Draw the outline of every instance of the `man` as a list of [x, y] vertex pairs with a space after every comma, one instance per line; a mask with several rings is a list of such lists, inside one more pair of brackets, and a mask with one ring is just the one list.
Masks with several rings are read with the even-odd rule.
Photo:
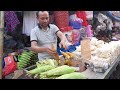
[[57, 36], [59, 37], [61, 41], [60, 42], [60, 46], [61, 46], [66, 49], [67, 49], [67, 47], [65, 43], [66, 42], [66, 38], [63, 33], [59, 30], [57, 26], [53, 24], [49, 24], [49, 13], [46, 11], [39, 11], [35, 14], [37, 15], [37, 19], [39, 23], [38, 22], [38, 26], [36, 26], [33, 30], [32, 28], [31, 35], [31, 49], [36, 52], [38, 53], [38, 59], [41, 60], [48, 58], [53, 58], [53, 54], [57, 53], [55, 51], [51, 49], [51, 48], [54, 43], [55, 50], [57, 47]]
[[103, 21], [106, 25], [106, 33], [107, 37], [111, 40], [112, 38], [112, 31], [111, 33], [113, 25], [110, 21], [109, 18], [107, 21], [107, 19]]

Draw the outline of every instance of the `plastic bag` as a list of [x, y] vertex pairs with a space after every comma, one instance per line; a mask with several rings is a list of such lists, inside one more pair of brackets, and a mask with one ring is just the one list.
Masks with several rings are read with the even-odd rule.
[[79, 29], [83, 26], [82, 25], [83, 20], [79, 18], [74, 18], [76, 19], [71, 19], [70, 22], [70, 26], [74, 27], [72, 28], [75, 29]]
[[12, 55], [4, 58], [5, 65], [2, 71], [2, 76], [3, 78], [7, 75], [14, 72], [17, 68], [17, 64], [14, 60], [14, 57]]
[[87, 37], [89, 37], [91, 39], [93, 35], [93, 33], [91, 29], [92, 26], [90, 25], [89, 24], [86, 28]]
[[77, 44], [80, 42], [80, 30], [78, 29], [79, 30], [75, 29], [72, 31], [72, 44], [76, 45]]
[[80, 29], [80, 38], [81, 40], [87, 37], [86, 27], [84, 27]]

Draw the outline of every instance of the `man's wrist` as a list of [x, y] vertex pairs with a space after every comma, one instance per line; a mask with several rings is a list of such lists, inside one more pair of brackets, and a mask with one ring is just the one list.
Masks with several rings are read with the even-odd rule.
[[44, 52], [47, 52], [47, 48], [45, 46], [43, 49]]

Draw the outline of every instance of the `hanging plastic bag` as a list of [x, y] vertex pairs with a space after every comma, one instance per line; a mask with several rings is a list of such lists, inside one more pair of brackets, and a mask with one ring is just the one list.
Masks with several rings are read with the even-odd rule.
[[70, 22], [70, 26], [74, 27], [72, 28], [75, 29], [79, 29], [83, 26], [82, 25], [83, 20], [79, 18], [74, 18], [76, 19], [71, 19]]
[[86, 27], [82, 27], [80, 30], [80, 38], [81, 40], [87, 37]]
[[91, 29], [93, 27], [90, 25], [89, 24], [86, 28], [87, 37], [89, 37], [91, 39], [93, 35], [93, 33]]
[[78, 29], [74, 29], [72, 32], [72, 44], [75, 45], [79, 43], [80, 41], [80, 30]]
[[83, 20], [82, 25], [83, 26], [85, 26], [85, 28], [88, 24], [87, 19], [86, 15], [87, 16], [85, 11], [76, 11], [76, 13], [77, 17]]

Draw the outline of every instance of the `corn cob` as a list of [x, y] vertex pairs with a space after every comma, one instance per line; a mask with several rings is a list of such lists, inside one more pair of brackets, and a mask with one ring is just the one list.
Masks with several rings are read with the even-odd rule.
[[54, 61], [51, 59], [49, 59], [47, 60], [50, 65], [55, 66]]
[[34, 79], [39, 79], [39, 74], [35, 74], [34, 77]]
[[66, 54], [67, 54], [71, 57], [69, 58], [74, 58], [74, 54], [70, 53], [71, 52], [66, 52]]
[[71, 73], [75, 71], [75, 68], [74, 67], [70, 67], [66, 65], [62, 65], [64, 66], [60, 66], [58, 67], [53, 69], [46, 72], [41, 73], [42, 78], [44, 75], [45, 77], [48, 76], [48, 77], [51, 76], [61, 75]]
[[47, 65], [51, 65], [56, 67], [57, 65], [58, 67], [58, 62], [56, 60], [52, 59], [48, 59], [44, 60], [36, 62], [36, 64], [39, 68], [39, 66]]
[[58, 63], [60, 63], [60, 59], [59, 56], [53, 44], [51, 46], [53, 51], [55, 51], [57, 53], [53, 54], [53, 55], [55, 59], [56, 59]]
[[40, 73], [53, 69], [54, 68], [56, 68], [50, 65], [44, 65], [46, 66], [42, 66], [38, 68], [36, 68], [27, 72], [27, 73], [34, 74], [40, 74]]
[[58, 66], [59, 63], [55, 60], [53, 60], [55, 66]]
[[63, 75], [55, 79], [86, 79], [86, 76], [83, 74], [78, 72], [74, 72], [72, 73]]
[[64, 56], [66, 60], [71, 58], [70, 57], [70, 56], [64, 52], [61, 52], [63, 56]]
[[61, 75], [57, 75], [59, 76], [55, 76], [47, 77], [40, 77], [40, 79], [55, 79]]
[[68, 54], [71, 58], [75, 58], [78, 59], [78, 58], [75, 54], [68, 52], [65, 53]]
[[39, 64], [41, 63], [36, 62], [37, 69], [38, 68], [42, 66], [44, 66], [44, 64]]

